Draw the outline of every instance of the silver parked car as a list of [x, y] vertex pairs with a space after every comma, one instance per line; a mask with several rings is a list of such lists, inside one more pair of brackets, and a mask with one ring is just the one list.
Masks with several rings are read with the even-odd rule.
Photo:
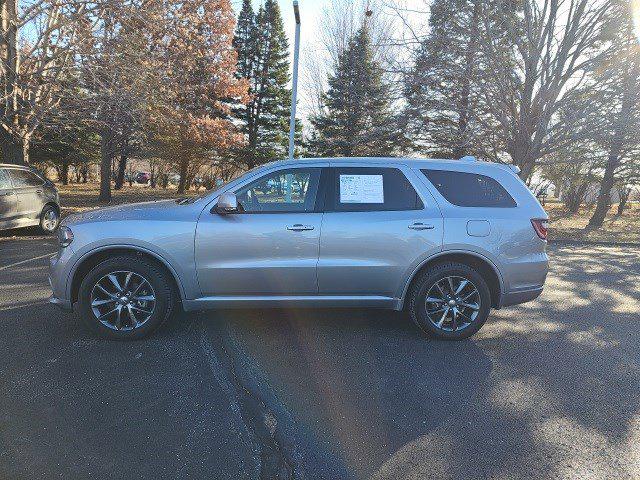
[[239, 306], [370, 307], [406, 310], [415, 323], [428, 334], [449, 339], [466, 338], [480, 329], [491, 310], [529, 301], [541, 295], [549, 263], [546, 253], [547, 215], [531, 192], [508, 166], [474, 161], [428, 160], [384, 158], [343, 158], [284, 161], [260, 166], [201, 198], [153, 202], [102, 209], [68, 217], [59, 230], [60, 250], [51, 261], [52, 302], [70, 311], [74, 305], [85, 323], [95, 331], [116, 338], [139, 338], [153, 331], [178, 308], [188, 311]]
[[0, 164], [0, 230], [32, 226], [38, 226], [46, 233], [52, 233], [57, 229], [60, 218], [60, 209], [59, 196], [54, 184], [35, 171], [27, 167], [8, 164]]

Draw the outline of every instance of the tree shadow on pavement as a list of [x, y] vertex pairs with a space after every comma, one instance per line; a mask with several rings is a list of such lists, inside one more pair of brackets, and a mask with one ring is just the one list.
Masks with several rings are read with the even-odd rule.
[[[353, 478], [473, 478], [498, 477], [553, 478], [583, 476], [630, 478], [640, 469], [639, 457], [618, 455], [620, 451], [632, 451], [640, 438], [639, 396], [640, 374], [637, 332], [640, 296], [637, 252], [606, 248], [552, 247], [552, 270], [543, 296], [533, 303], [495, 312], [480, 333], [466, 342], [444, 342], [425, 339], [401, 314], [371, 310], [298, 310], [219, 312], [210, 320], [227, 322], [241, 349], [240, 354], [251, 360], [298, 424], [315, 434], [319, 443], [341, 458]], [[306, 465], [307, 475], [322, 479], [322, 464]]]

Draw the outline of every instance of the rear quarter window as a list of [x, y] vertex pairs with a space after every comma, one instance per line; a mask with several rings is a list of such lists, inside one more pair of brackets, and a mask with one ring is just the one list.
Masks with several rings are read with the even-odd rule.
[[497, 180], [488, 176], [474, 173], [441, 170], [421, 169], [422, 172], [448, 202], [457, 206], [472, 207], [512, 208], [517, 206], [515, 200]]
[[44, 184], [44, 180], [34, 173], [30, 171], [21, 169], [9, 169], [8, 171], [13, 183], [14, 187], [27, 187], [40, 186]]

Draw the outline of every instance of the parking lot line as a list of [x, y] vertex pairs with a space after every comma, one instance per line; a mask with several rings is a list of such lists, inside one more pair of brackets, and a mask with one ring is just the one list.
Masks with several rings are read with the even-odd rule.
[[18, 266], [24, 264], [52, 256], [55, 252], [52, 252], [45, 254], [35, 257], [17, 262], [4, 266], [0, 266], [0, 271], [1, 271]]

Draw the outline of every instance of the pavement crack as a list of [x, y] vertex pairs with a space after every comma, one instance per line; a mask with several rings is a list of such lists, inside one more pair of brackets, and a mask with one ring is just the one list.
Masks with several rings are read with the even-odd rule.
[[237, 362], [239, 361], [226, 327], [209, 325], [215, 329], [216, 335], [208, 335], [203, 321], [201, 336], [203, 345], [208, 356], [215, 359], [210, 364], [216, 378], [229, 398], [232, 408], [241, 421], [257, 449], [256, 455], [259, 466], [259, 480], [297, 480], [305, 478], [301, 469], [281, 440], [281, 430], [275, 413], [268, 407], [255, 383], [239, 372]]

